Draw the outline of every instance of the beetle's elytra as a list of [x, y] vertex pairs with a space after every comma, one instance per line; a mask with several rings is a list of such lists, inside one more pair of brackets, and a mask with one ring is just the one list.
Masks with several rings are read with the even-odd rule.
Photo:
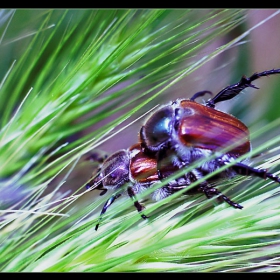
[[[137, 194], [166, 178], [182, 167], [188, 166], [197, 160], [211, 158], [183, 176], [152, 192], [152, 199], [159, 200], [185, 188], [195, 181], [229, 163], [235, 161], [235, 163], [209, 181], [205, 181], [187, 192], [186, 194], [201, 192], [208, 198], [216, 196], [235, 208], [242, 209], [241, 205], [231, 200], [213, 187], [218, 179], [235, 177], [235, 175], [252, 176], [257, 176], [263, 179], [270, 179], [280, 184], [280, 178], [262, 169], [258, 169], [248, 165], [249, 158], [238, 162], [238, 158], [251, 150], [249, 131], [246, 125], [233, 116], [215, 109], [215, 105], [219, 102], [232, 99], [247, 87], [258, 88], [251, 83], [261, 77], [280, 73], [280, 69], [272, 69], [272, 70], [256, 73], [248, 78], [243, 76], [238, 83], [225, 87], [212, 98], [207, 101], [205, 105], [195, 102], [196, 98], [211, 91], [202, 91], [195, 94], [189, 99], [177, 100], [161, 107], [149, 116], [140, 129], [140, 141], [128, 149], [119, 151], [110, 156], [101, 164], [98, 176], [94, 178], [87, 184], [87, 188], [103, 190], [101, 194], [105, 193], [108, 189], [119, 190], [107, 200], [101, 212], [100, 219], [107, 209], [121, 194], [126, 193], [131, 197], [138, 212], [142, 212], [144, 207], [136, 198]], [[222, 153], [221, 149], [229, 147], [228, 152]], [[142, 218], [147, 219], [145, 215], [141, 213]]]

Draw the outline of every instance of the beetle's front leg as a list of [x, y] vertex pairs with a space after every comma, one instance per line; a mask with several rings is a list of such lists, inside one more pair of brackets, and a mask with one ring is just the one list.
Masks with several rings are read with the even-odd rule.
[[[103, 187], [102, 177], [100, 176], [98, 176], [92, 179], [87, 183], [85, 187], [87, 188], [85, 189], [89, 189], [93, 190], [96, 189], [101, 190], [100, 196], [104, 195], [107, 191], [107, 189]], [[96, 186], [93, 188], [91, 187]], [[100, 173], [100, 170], [99, 171]]]
[[121, 196], [121, 194], [117, 194], [115, 195], [114, 195], [107, 200], [102, 209], [100, 214], [98, 222], [95, 227], [96, 232], [98, 228], [103, 215], [104, 215], [104, 214], [108, 208], [117, 198]]
[[[107, 155], [101, 156], [97, 153], [92, 153], [86, 157], [85, 160], [89, 160], [94, 162], [98, 162], [100, 164], [98, 169], [95, 174], [91, 177], [89, 182], [85, 185], [86, 189], [90, 189], [92, 188], [92, 190], [95, 189], [101, 190], [100, 196], [104, 195], [107, 191], [107, 189], [103, 187], [102, 176], [100, 176], [101, 167], [104, 161], [107, 157]], [[95, 188], [93, 188], [91, 187], [95, 186]], [[97, 177], [96, 174], [99, 174]]]

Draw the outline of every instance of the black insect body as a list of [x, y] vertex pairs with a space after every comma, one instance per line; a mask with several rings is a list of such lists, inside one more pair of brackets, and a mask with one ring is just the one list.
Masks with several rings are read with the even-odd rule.
[[[137, 201], [136, 194], [171, 175], [176, 171], [201, 159], [206, 159], [203, 163], [188, 173], [154, 192], [151, 198], [158, 200], [186, 187], [206, 175], [237, 160], [233, 165], [217, 175], [214, 179], [230, 178], [236, 175], [257, 176], [263, 179], [270, 179], [280, 184], [280, 178], [262, 169], [258, 169], [248, 165], [248, 160], [238, 161], [239, 157], [251, 151], [251, 146], [248, 127], [233, 116], [215, 109], [215, 104], [219, 102], [232, 99], [247, 87], [257, 88], [251, 82], [261, 77], [280, 73], [280, 69], [275, 69], [254, 74], [247, 79], [244, 75], [239, 82], [224, 88], [204, 105], [198, 103], [194, 100], [199, 96], [212, 92], [206, 91], [199, 92], [189, 99], [178, 100], [163, 106], [148, 117], [140, 131], [140, 142], [129, 149], [119, 151], [107, 158], [101, 166], [99, 176], [92, 180], [87, 186], [103, 190], [102, 195], [107, 189], [120, 190], [125, 186], [125, 190], [133, 200], [136, 208], [141, 213], [145, 207]], [[205, 181], [188, 192], [202, 192], [209, 198], [217, 196], [235, 208], [242, 209], [242, 206], [234, 202], [214, 188], [210, 181]], [[101, 217], [107, 209], [121, 194], [121, 191], [111, 197], [105, 204], [101, 212]], [[220, 152], [226, 148], [230, 148], [226, 153]], [[142, 218], [147, 218], [143, 213]]]

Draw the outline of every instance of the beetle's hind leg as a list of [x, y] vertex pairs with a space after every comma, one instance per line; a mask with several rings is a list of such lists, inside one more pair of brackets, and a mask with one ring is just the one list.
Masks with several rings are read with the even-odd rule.
[[216, 103], [234, 98], [236, 96], [244, 89], [249, 87], [253, 88], [258, 89], [255, 85], [252, 84], [253, 81], [262, 77], [276, 74], [280, 74], [280, 69], [271, 69], [273, 70], [264, 71], [259, 73], [255, 73], [251, 76], [248, 79], [246, 76], [242, 76], [239, 82], [235, 84], [230, 85], [226, 87], [219, 92], [211, 99], [206, 102], [206, 106], [214, 108]]
[[191, 101], [195, 101], [195, 99], [198, 99], [196, 98], [201, 97], [208, 93], [208, 94], [212, 95], [214, 94], [210, 91], [206, 90], [202, 91], [201, 91], [194, 94], [190, 99]]
[[[260, 169], [254, 168], [242, 163], [237, 163], [232, 166], [232, 168], [237, 174], [245, 176], [254, 176], [259, 177], [265, 180], [265, 179], [269, 178], [275, 182], [280, 183], [280, 178], [277, 176], [271, 173], [267, 172], [267, 170], [265, 169]], [[217, 196], [222, 199], [230, 205], [235, 208], [241, 209], [244, 207], [239, 204], [233, 201], [219, 191], [215, 188], [209, 187], [209, 185], [205, 182], [206, 183], [199, 186], [198, 191], [203, 192], [207, 197], [208, 198], [212, 198], [213, 196]]]
[[239, 204], [233, 201], [229, 198], [216, 189], [217, 188], [209, 187], [210, 186], [206, 183], [204, 184], [202, 184], [198, 189], [198, 191], [203, 192], [206, 196], [209, 199], [215, 196], [217, 196], [218, 199], [221, 199], [227, 203], [231, 206], [238, 209], [242, 209], [244, 207]]
[[[185, 192], [188, 194], [204, 193], [207, 198], [209, 199], [215, 196], [219, 199], [221, 199], [227, 203], [231, 206], [238, 209], [242, 209], [244, 207], [239, 204], [233, 201], [225, 195], [220, 192], [220, 191], [213, 187], [211, 187], [207, 181], [203, 181], [205, 182], [200, 183], [198, 187], [196, 187], [192, 188]], [[192, 183], [196, 181], [203, 176], [200, 172], [200, 171], [196, 169], [189, 173], [188, 172], [188, 177]], [[190, 184], [186, 181], [185, 183], [176, 185], [172, 184], [173, 185], [168, 187], [172, 190], [176, 189], [177, 190], [184, 188]]]
[[242, 163], [237, 163], [232, 166], [233, 170], [239, 174], [239, 175], [248, 176], [255, 176], [259, 177], [263, 179], [267, 179], [268, 178], [274, 181], [275, 182], [280, 183], [280, 179], [279, 177], [268, 172], [267, 171], [266, 169], [260, 169], [254, 168]]

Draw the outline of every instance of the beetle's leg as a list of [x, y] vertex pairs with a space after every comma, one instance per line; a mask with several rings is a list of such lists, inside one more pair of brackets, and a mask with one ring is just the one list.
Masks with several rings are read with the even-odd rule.
[[280, 183], [280, 179], [278, 176], [271, 174], [273, 173], [268, 173], [266, 169], [260, 169], [254, 168], [242, 163], [237, 163], [232, 166], [232, 167], [239, 175], [248, 176], [255, 176], [259, 177], [263, 179], [267, 179], [268, 178], [278, 183]]
[[217, 188], [209, 187], [210, 186], [206, 183], [204, 184], [202, 184], [198, 189], [198, 191], [203, 192], [206, 196], [208, 199], [214, 197], [212, 196], [217, 196], [217, 197], [222, 199], [231, 206], [235, 208], [241, 209], [244, 207], [239, 204], [233, 201], [216, 189]]
[[[198, 193], [196, 192], [201, 192], [205, 194], [208, 199], [209, 199], [215, 196], [223, 200], [231, 206], [235, 208], [241, 209], [244, 207], [239, 204], [233, 201], [215, 188], [209, 186], [209, 185], [206, 181], [204, 182], [199, 184], [199, 186], [189, 190], [185, 193], [191, 194]], [[192, 183], [193, 182], [197, 181], [200, 176], [202, 176], [199, 171], [200, 170], [196, 170], [196, 172], [192, 172], [188, 173], [188, 176]], [[189, 184], [181, 184], [175, 185], [177, 184], [171, 184], [173, 185], [168, 187], [172, 190], [176, 190], [176, 191], [186, 187]]]
[[[99, 189], [103, 187], [102, 179], [101, 176], [96, 176], [98, 177], [95, 177], [88, 182], [85, 187], [87, 188], [85, 189], [89, 189], [93, 186], [96, 185], [96, 188]], [[100, 168], [98, 171], [99, 174], [100, 170]]]
[[100, 156], [100, 154], [96, 152], [93, 152], [91, 153], [85, 157], [85, 160], [95, 162], [97, 162], [101, 164], [105, 161], [104, 160], [109, 156], [107, 155]]
[[102, 209], [100, 214], [98, 222], [95, 227], [96, 232], [98, 228], [103, 215], [111, 204], [119, 197], [121, 196], [121, 194], [117, 194], [115, 195], [114, 195], [107, 200]]
[[97, 162], [100, 164], [98, 169], [96, 173], [91, 177], [92, 179], [85, 185], [86, 189], [90, 189], [93, 186], [97, 184], [97, 186], [91, 190], [97, 189], [102, 191], [100, 194], [101, 196], [105, 194], [107, 191], [107, 189], [103, 187], [102, 179], [100, 175], [96, 176], [96, 174], [100, 174], [102, 164], [107, 157], [107, 155], [101, 156], [100, 157], [98, 153], [91, 153], [90, 155], [86, 157], [86, 160], [89, 160]]
[[[127, 190], [128, 194], [133, 201], [134, 201], [134, 205], [139, 213], [145, 209], [145, 208], [141, 203], [140, 204], [136, 198], [136, 195], [132, 188], [133, 187], [128, 187]], [[149, 217], [143, 214], [141, 214], [141, 216], [143, 219], [147, 219]]]
[[101, 191], [99, 195], [102, 196], [107, 192], [107, 189], [102, 187], [96, 189], [100, 190], [101, 190]]
[[[235, 208], [241, 209], [244, 207], [233, 201], [219, 191], [215, 188], [212, 187], [205, 181], [201, 183], [197, 189], [197, 191], [202, 192], [205, 194], [208, 199], [213, 198], [211, 197], [216, 196], [219, 198], [223, 200], [231, 206]], [[193, 172], [190, 173], [191, 176], [190, 177], [192, 182], [196, 181], [202, 174], [199, 173], [199, 169], [198, 171], [197, 169], [195, 173]]]
[[[87, 183], [85, 187], [87, 188], [85, 189], [90, 189], [92, 186], [97, 185], [91, 190], [99, 189], [97, 190], [101, 190], [100, 196], [104, 195], [107, 191], [107, 189], [103, 187], [102, 177], [98, 176], [94, 178]], [[99, 171], [100, 173], [100, 170]]]
[[244, 89], [248, 87], [253, 87], [251, 88], [259, 89], [251, 83], [253, 81], [261, 77], [280, 73], [280, 69], [273, 69], [271, 70], [270, 70], [258, 73], [254, 73], [251, 77], [247, 78], [246, 76], [242, 76], [241, 80], [237, 83], [226, 87], [219, 92], [211, 99], [206, 102], [206, 106], [214, 108], [216, 103], [227, 100], [231, 99], [237, 95]]
[[191, 101], [195, 101], [195, 99], [204, 95], [207, 93], [211, 94], [210, 95], [214, 94], [210, 91], [206, 90], [202, 91], [201, 91], [194, 94], [190, 99]]

